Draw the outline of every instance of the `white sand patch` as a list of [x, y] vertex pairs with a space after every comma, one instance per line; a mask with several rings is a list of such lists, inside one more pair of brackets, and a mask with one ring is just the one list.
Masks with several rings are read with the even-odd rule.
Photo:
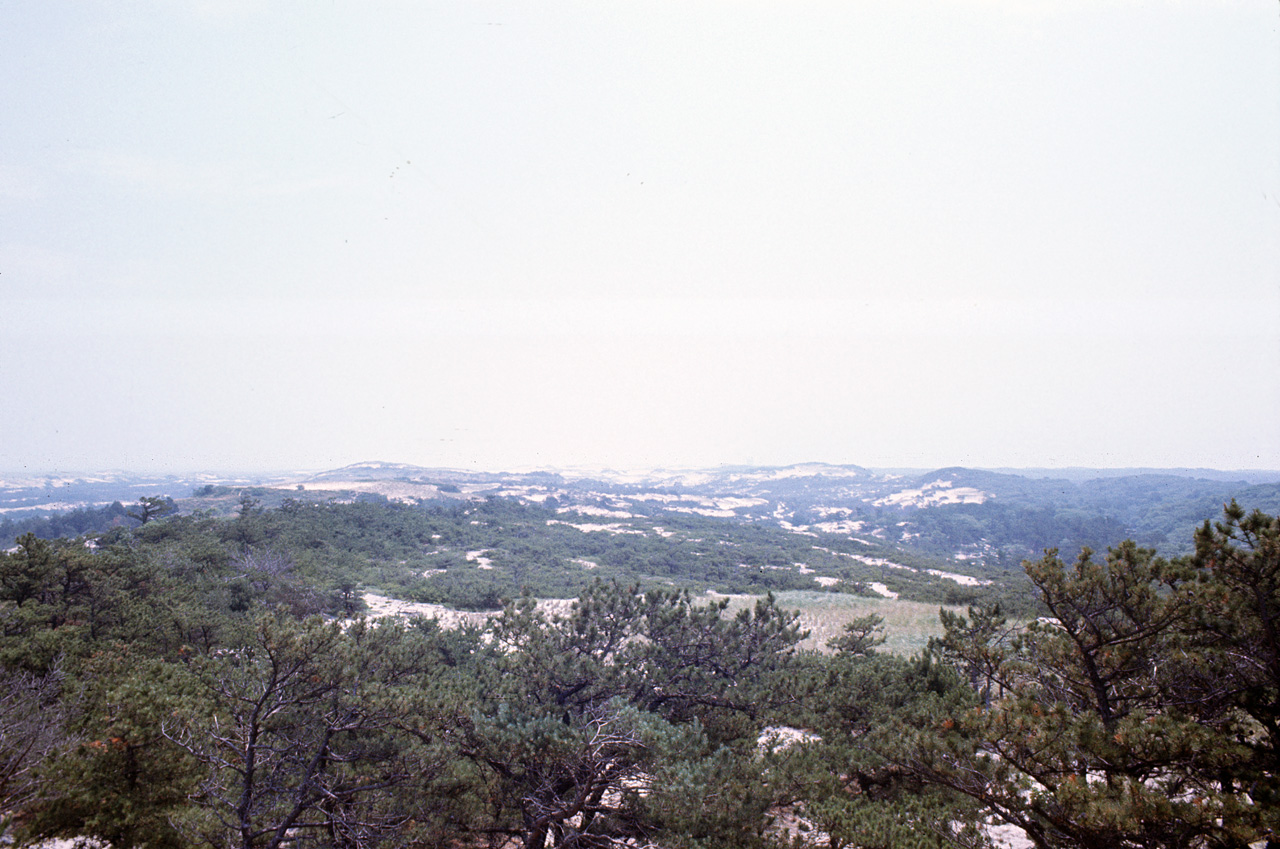
[[491, 559], [485, 556], [490, 550], [467, 551], [465, 557], [467, 561], [476, 563], [479, 569], [490, 570], [494, 568]]
[[687, 500], [686, 496], [664, 493], [641, 493], [639, 494], [628, 494], [628, 497], [638, 501], [656, 501], [664, 503], [669, 503]]
[[731, 518], [736, 516], [735, 511], [728, 509], [721, 509], [709, 507], [695, 507], [673, 506], [668, 508], [673, 512], [679, 512], [717, 518]]
[[576, 529], [584, 533], [599, 532], [618, 534], [627, 534], [644, 535], [644, 531], [618, 523], [599, 524], [595, 523], [574, 523], [558, 520], [547, 520], [547, 525], [565, 525]]
[[736, 516], [736, 510], [765, 505], [769, 501], [756, 497], [727, 497], [713, 498], [691, 495], [680, 495], [668, 493], [642, 493], [627, 496], [637, 501], [656, 501], [667, 505], [672, 511], [690, 513], [712, 517], [725, 518]]
[[875, 566], [901, 568], [911, 568], [905, 567], [883, 558], [878, 558], [857, 554], [846, 554], [845, 556], [863, 563], [867, 565]]
[[832, 577], [822, 576], [817, 576], [813, 579], [816, 583], [824, 587], [831, 587], [841, 582], [840, 579]]
[[345, 491], [364, 492], [382, 495], [393, 501], [412, 503], [422, 500], [434, 500], [443, 496], [437, 485], [405, 481], [387, 480], [364, 481], [356, 480], [342, 480], [344, 481], [302, 482], [293, 485], [295, 489], [314, 492], [335, 491]]
[[764, 505], [768, 503], [766, 499], [755, 497], [728, 497], [715, 499], [711, 503], [717, 508], [731, 511]]
[[878, 558], [860, 554], [836, 551], [826, 548], [818, 546], [812, 546], [816, 550], [823, 551], [834, 556], [849, 558], [871, 566], [884, 567], [902, 569], [910, 571], [918, 571], [913, 568], [896, 563], [884, 558]]
[[808, 526], [796, 526], [785, 520], [780, 520], [778, 525], [787, 531], [799, 535], [805, 535], [817, 538], [818, 534], [808, 529]]
[[586, 569], [591, 570], [598, 568], [600, 564], [587, 559], [577, 558], [569, 561], [581, 566]]
[[59, 512], [64, 512], [79, 509], [86, 506], [103, 505], [108, 505], [114, 502], [44, 502], [39, 504], [8, 508], [0, 508], [0, 514], [14, 512], [38, 512], [42, 511]]
[[821, 742], [822, 738], [818, 735], [799, 728], [784, 726], [770, 726], [762, 729], [758, 737], [758, 746], [761, 752], [771, 753], [786, 750], [801, 744], [815, 742]]
[[497, 613], [460, 611], [437, 604], [409, 602], [366, 592], [361, 595], [368, 609], [368, 617], [372, 619], [387, 617], [401, 618], [405, 619], [419, 617], [436, 620], [442, 628], [454, 628], [466, 625], [482, 625]]
[[926, 570], [928, 574], [954, 581], [963, 586], [979, 586], [990, 585], [993, 581], [979, 579], [971, 576], [947, 572], [939, 570], [930, 569]]
[[971, 487], [954, 487], [953, 481], [933, 481], [918, 489], [906, 489], [873, 502], [878, 506], [907, 506], [922, 507], [946, 504], [982, 504], [992, 495]]
[[[386, 617], [407, 618], [421, 617], [435, 620], [443, 628], [454, 628], [466, 625], [483, 625], [501, 612], [461, 611], [437, 604], [409, 602], [367, 592], [361, 595], [368, 609], [367, 617], [373, 619]], [[563, 617], [568, 615], [577, 598], [565, 599], [541, 599], [537, 601], [537, 609], [549, 617]]]
[[749, 594], [725, 594], [712, 590], [707, 590], [705, 594], [712, 599], [716, 601], [726, 599], [733, 601], [745, 601], [749, 602], [760, 597]]
[[613, 510], [601, 507], [585, 505], [583, 506], [563, 507], [557, 508], [556, 512], [560, 514], [569, 513], [576, 513], [581, 515], [602, 517], [621, 518], [627, 519], [634, 518], [634, 514], [628, 512], [617, 510]]
[[560, 468], [558, 470], [564, 479], [577, 481], [584, 480], [606, 481], [616, 484], [628, 484], [635, 485], [651, 483], [654, 471], [621, 470], [585, 467]]
[[645, 479], [639, 482], [646, 482], [650, 485], [693, 487], [706, 485], [714, 480], [714, 475], [708, 472], [690, 470], [686, 471], [675, 471], [659, 470], [645, 475]]
[[460, 493], [467, 496], [472, 496], [483, 497], [492, 493], [496, 485], [492, 483], [457, 483]]
[[1031, 849], [1035, 845], [1027, 836], [1024, 830], [1012, 824], [987, 825], [983, 829], [992, 840], [994, 846], [998, 849]]
[[880, 582], [870, 582], [867, 585], [872, 591], [886, 598], [895, 599], [899, 597], [898, 593], [889, 589], [886, 585]]
[[436, 574], [446, 574], [448, 570], [444, 569], [427, 569], [422, 572], [423, 577], [429, 577]]
[[863, 521], [855, 521], [845, 520], [843, 521], [832, 521], [816, 523], [805, 527], [824, 533], [835, 534], [852, 534], [861, 531], [864, 525]]

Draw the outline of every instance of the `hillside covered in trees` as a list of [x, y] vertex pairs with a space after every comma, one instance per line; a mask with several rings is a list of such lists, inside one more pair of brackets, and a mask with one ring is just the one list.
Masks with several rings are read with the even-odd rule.
[[[279, 489], [201, 483], [190, 497], [141, 496], [101, 531], [48, 541], [28, 531], [0, 559], [0, 814], [17, 843], [88, 836], [116, 847], [836, 847], [989, 846], [1009, 830], [1037, 847], [1242, 847], [1272, 838], [1280, 824], [1280, 517], [1232, 506], [1189, 534], [1187, 555], [1168, 557], [1132, 541], [1106, 551], [1050, 551], [1015, 567], [996, 559], [943, 559], [892, 540], [827, 504], [803, 506], [804, 482], [782, 476], [737, 499], [673, 482], [567, 486], [556, 480], [496, 481], [502, 492], [467, 491], [473, 483], [403, 477], [398, 486], [435, 489], [434, 497], [390, 499], [377, 479], [340, 497], [306, 482]], [[797, 588], [940, 606], [938, 637], [912, 655], [886, 653], [882, 617], [854, 618], [826, 646], [807, 643], [799, 614], [777, 600]], [[371, 598], [394, 598], [476, 611], [467, 619], [371, 618]], [[958, 476], [947, 487], [899, 481], [901, 500], [972, 487]], [[766, 522], [784, 486], [791, 511]]]
[[387, 463], [362, 463], [325, 472], [246, 476], [204, 475], [147, 477], [126, 474], [11, 476], [0, 481], [0, 540], [30, 532], [47, 539], [132, 526], [139, 498], [165, 496], [182, 513], [234, 514], [245, 495], [265, 507], [280, 507], [286, 499], [296, 503], [385, 499], [400, 503], [443, 507], [495, 497], [594, 518], [588, 520], [621, 528], [644, 518], [703, 517], [886, 546], [928, 558], [970, 564], [961, 570], [1019, 571], [1020, 560], [1040, 556], [1046, 548], [1102, 550], [1130, 538], [1167, 556], [1190, 554], [1192, 534], [1201, 521], [1233, 500], [1280, 514], [1280, 472], [1221, 472], [1210, 470], [981, 470], [956, 467], [934, 470], [890, 470], [814, 463], [783, 467], [741, 467], [636, 473], [554, 470], [511, 473], [474, 472]]

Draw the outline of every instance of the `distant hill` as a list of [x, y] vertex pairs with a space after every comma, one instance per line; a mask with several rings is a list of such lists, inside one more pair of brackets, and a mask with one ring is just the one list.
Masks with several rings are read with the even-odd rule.
[[1033, 478], [1057, 478], [1078, 482], [1103, 478], [1130, 477], [1148, 475], [1162, 475], [1228, 482], [1261, 483], [1280, 483], [1280, 470], [1219, 470], [1203, 468], [1118, 468], [1102, 469], [1082, 467], [1065, 467], [1061, 468], [998, 468], [991, 471]]
[[[964, 563], [1007, 567], [1046, 549], [1106, 548], [1128, 537], [1173, 556], [1190, 550], [1194, 527], [1221, 514], [1222, 505], [1234, 499], [1246, 507], [1280, 514], [1280, 473], [1177, 469], [982, 469], [955, 467], [909, 472], [815, 462], [778, 467], [741, 466], [640, 471], [557, 469], [511, 472], [471, 471], [372, 461], [322, 471], [252, 475], [201, 474], [149, 476], [126, 473], [25, 475], [0, 479], [0, 532], [9, 538], [22, 529], [51, 533], [70, 527], [83, 534], [124, 521], [114, 504], [130, 505], [146, 494], [176, 498], [181, 509], [231, 515], [246, 497], [267, 508], [294, 501], [386, 499], [415, 505], [495, 498], [654, 517], [672, 514], [776, 525], [793, 533], [872, 541]], [[74, 522], [51, 522], [52, 517], [77, 511]]]

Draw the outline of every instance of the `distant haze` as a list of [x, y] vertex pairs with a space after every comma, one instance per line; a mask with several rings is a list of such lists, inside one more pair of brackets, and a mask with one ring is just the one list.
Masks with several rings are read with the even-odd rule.
[[328, 469], [371, 458], [484, 471], [586, 465], [628, 469], [817, 461], [882, 466], [1280, 469], [1280, 5], [1240, 0], [1151, 3], [972, 0], [775, 3], [746, 2], [389, 4], [146, 0], [137, 3], [8, 3], [0, 12], [0, 398], [0, 470]]

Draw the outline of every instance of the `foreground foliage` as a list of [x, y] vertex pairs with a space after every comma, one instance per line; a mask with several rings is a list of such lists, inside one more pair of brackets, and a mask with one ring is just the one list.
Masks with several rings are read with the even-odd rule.
[[1277, 832], [1277, 709], [1280, 704], [1280, 628], [1280, 520], [1230, 506], [1222, 523], [1200, 529], [1193, 558], [1171, 563], [1127, 542], [1098, 562], [1087, 549], [1069, 566], [1052, 553], [1026, 567], [1053, 616], [1012, 629], [997, 610], [972, 610], [970, 618], [943, 616], [947, 631], [939, 650], [968, 676], [980, 698], [971, 708], [947, 717], [938, 728], [903, 728], [909, 743], [895, 758], [914, 776], [968, 795], [1002, 820], [1020, 826], [1038, 847], [1241, 847]]

